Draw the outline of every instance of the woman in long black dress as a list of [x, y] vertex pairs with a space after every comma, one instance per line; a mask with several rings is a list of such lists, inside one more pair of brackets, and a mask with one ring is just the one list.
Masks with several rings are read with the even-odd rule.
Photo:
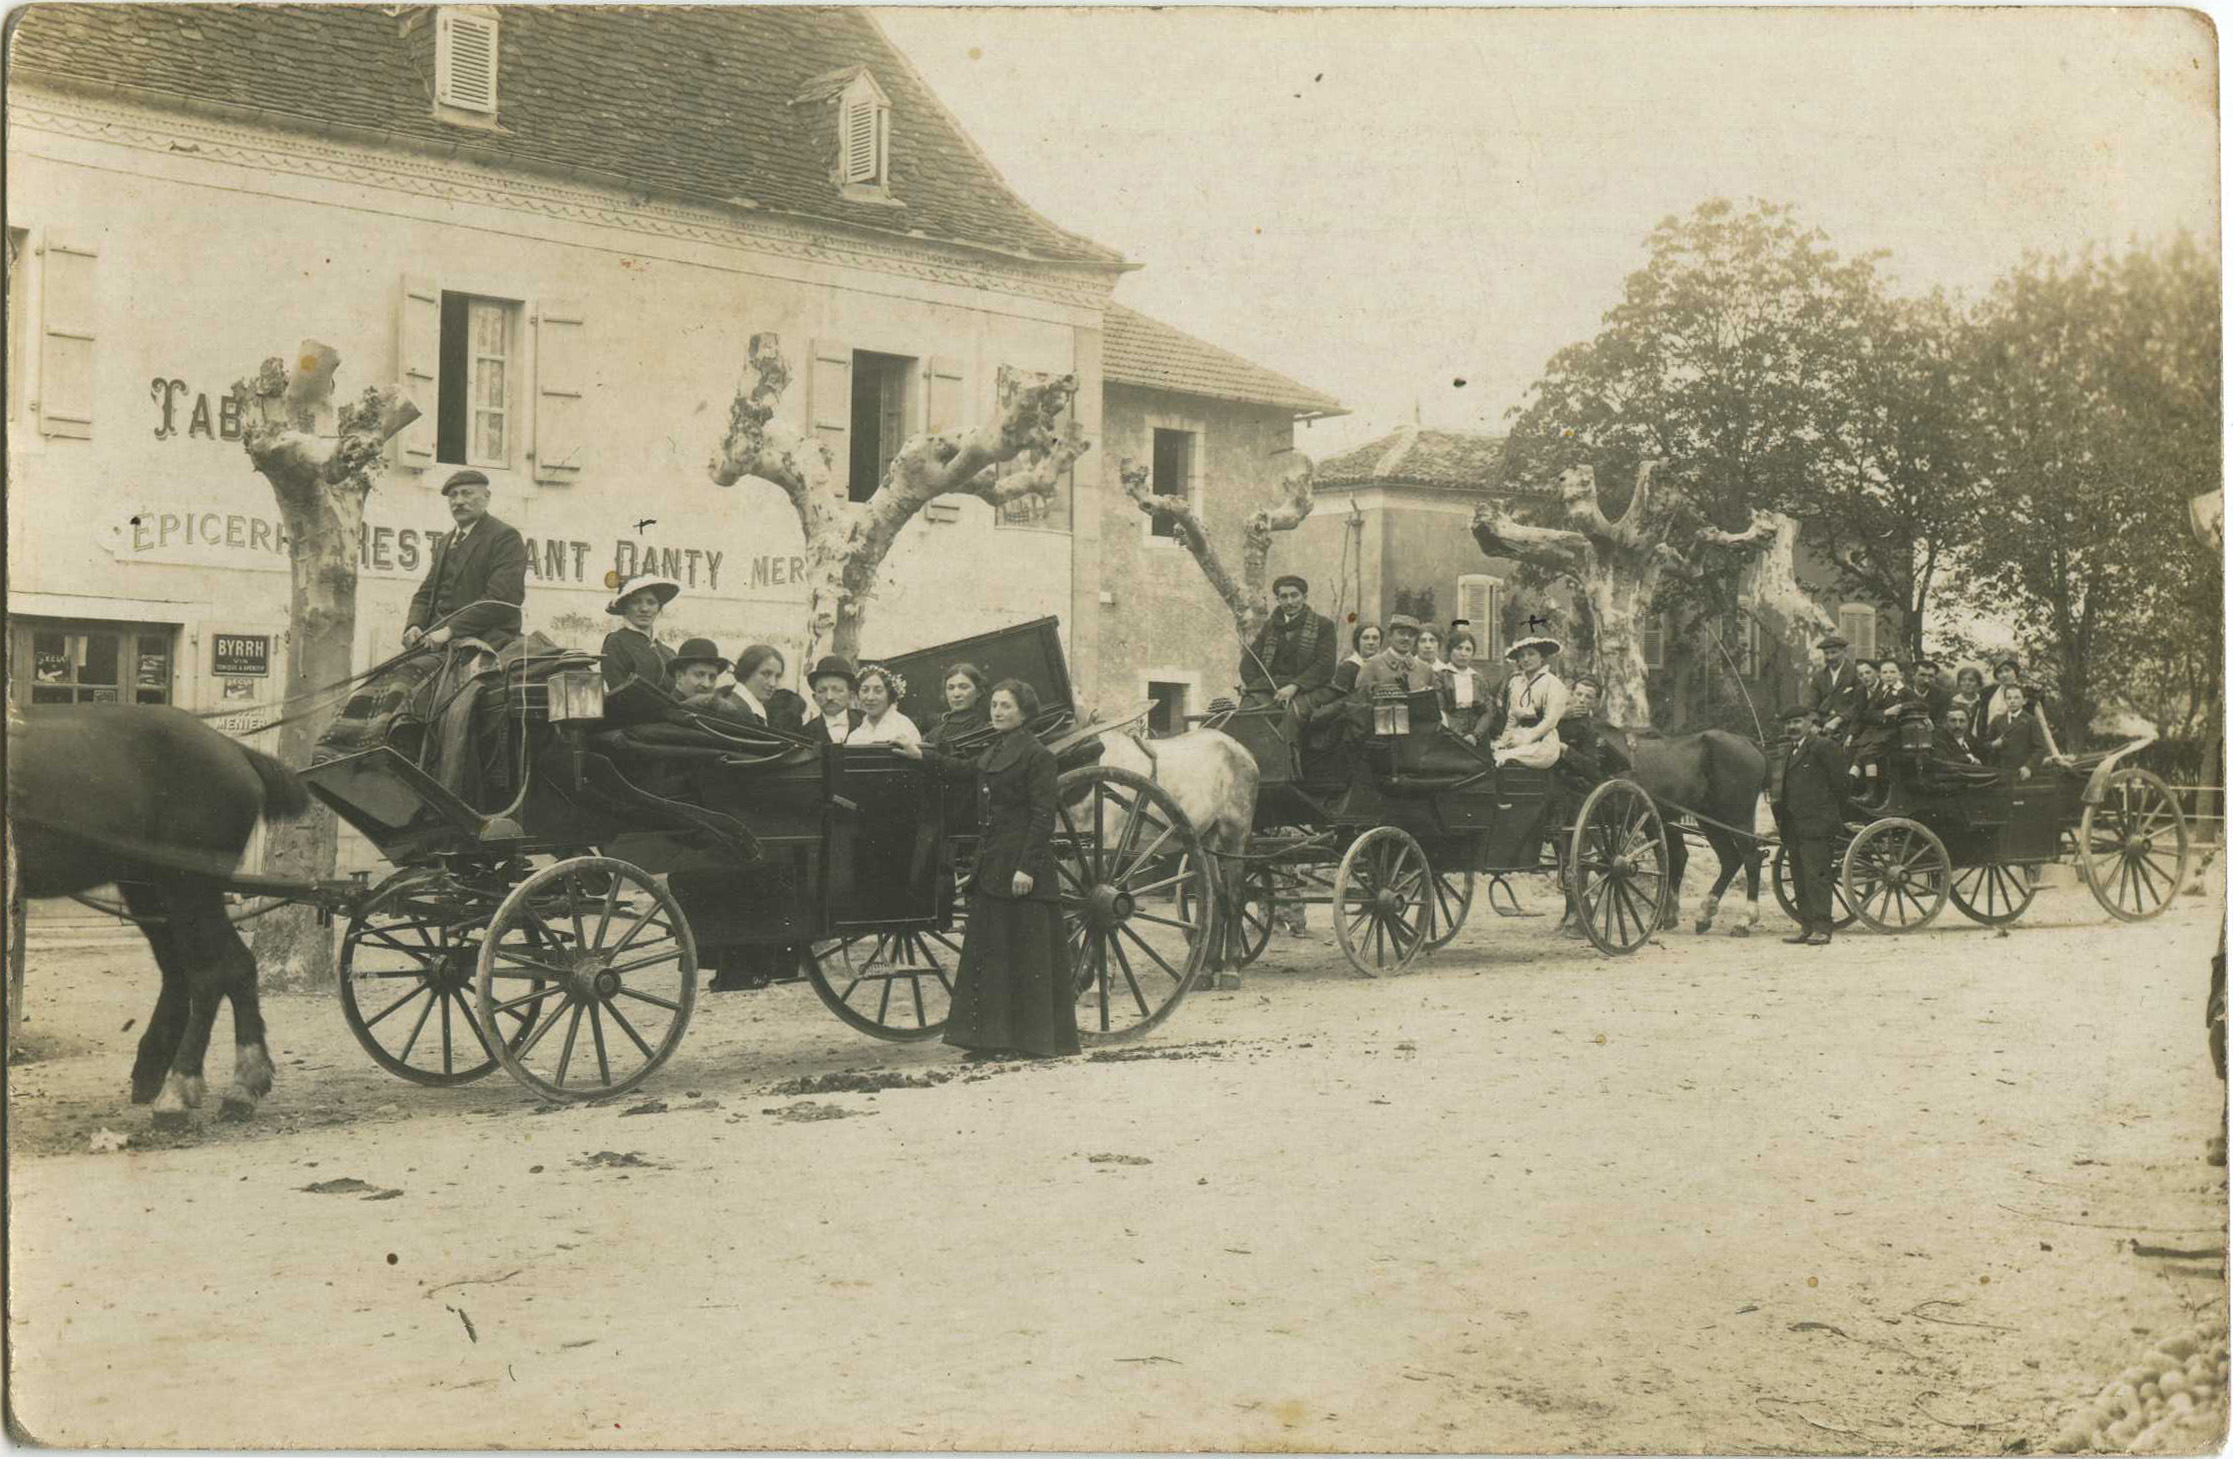
[[990, 721], [1000, 737], [973, 761], [907, 743], [889, 747], [945, 775], [976, 774], [981, 838], [971, 883], [967, 927], [944, 1041], [984, 1058], [1012, 1052], [1041, 1057], [1077, 1053], [1076, 990], [1059, 899], [1052, 844], [1057, 812], [1057, 770], [1054, 756], [1025, 728], [1040, 711], [1036, 693], [1023, 682], [1008, 678], [995, 686], [989, 700]]

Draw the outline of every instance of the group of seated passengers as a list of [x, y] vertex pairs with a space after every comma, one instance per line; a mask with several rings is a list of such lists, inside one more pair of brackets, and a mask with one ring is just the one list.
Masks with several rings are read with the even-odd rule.
[[2029, 781], [2047, 756], [2044, 734], [2018, 660], [2006, 657], [1994, 664], [1994, 683], [1989, 689], [1979, 668], [1962, 666], [1950, 687], [1942, 681], [1940, 664], [1927, 658], [1914, 662], [1912, 681], [1906, 666], [1893, 659], [1847, 659], [1848, 641], [1834, 634], [1820, 641], [1825, 661], [1810, 677], [1804, 703], [1821, 714], [1824, 732], [1846, 749], [1858, 800], [1879, 805], [1890, 790], [1888, 760], [1898, 741], [1900, 713], [1920, 704], [1929, 711], [1932, 727], [1930, 759], [1940, 765], [1990, 767], [2011, 781]]
[[[733, 665], [733, 682], [719, 682], [732, 665], [711, 640], [694, 637], [671, 649], [653, 634], [658, 618], [683, 590], [672, 578], [646, 574], [625, 582], [606, 610], [623, 621], [603, 642], [603, 674], [608, 692], [637, 681], [653, 689], [654, 696], [607, 718], [624, 723], [701, 715], [711, 719], [802, 734], [812, 741], [852, 745], [921, 745], [926, 738], [898, 707], [908, 691], [904, 678], [884, 665], [869, 664], [856, 671], [842, 655], [824, 656], [806, 677], [813, 703], [781, 685], [787, 667], [782, 652], [765, 643], [748, 646]], [[947, 710], [926, 740], [934, 748], [951, 744], [987, 726], [987, 675], [973, 664], [957, 664], [948, 673], [944, 687]]]

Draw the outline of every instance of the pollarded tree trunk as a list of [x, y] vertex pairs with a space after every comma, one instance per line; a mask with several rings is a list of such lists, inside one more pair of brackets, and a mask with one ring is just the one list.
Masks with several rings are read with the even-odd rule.
[[1591, 467], [1570, 468], [1559, 477], [1560, 524], [1545, 526], [1519, 521], [1502, 502], [1485, 503], [1475, 508], [1472, 530], [1485, 555], [1523, 561], [1574, 583], [1591, 620], [1596, 652], [1591, 667], [1604, 682], [1606, 713], [1615, 725], [1642, 727], [1651, 723], [1641, 629], [1667, 571], [1697, 579], [1714, 566], [1712, 552], [1720, 548], [1759, 556], [1758, 601], [1782, 618], [1788, 635], [1831, 626], [1831, 619], [1797, 584], [1794, 573], [1798, 524], [1786, 515], [1755, 510], [1744, 532], [1718, 530], [1679, 487], [1660, 483], [1658, 461], [1642, 465], [1631, 501], [1617, 520], [1604, 516]]
[[[340, 406], [332, 437], [318, 429], [332, 409], [333, 376], [340, 359], [328, 346], [305, 340], [291, 372], [276, 358], [266, 360], [256, 378], [235, 384], [244, 401], [242, 440], [254, 467], [271, 484], [289, 538], [290, 620], [281, 713], [286, 699], [346, 680], [352, 672], [363, 507], [388, 440], [420, 415], [398, 386], [368, 389], [360, 399]], [[263, 977], [297, 985], [330, 983], [334, 973], [332, 942], [308, 908], [288, 908], [256, 920], [251, 946]], [[334, 875], [338, 830], [332, 813], [314, 802], [310, 814], [269, 828], [265, 873], [297, 880], [318, 880]], [[274, 754], [293, 769], [307, 767], [325, 716], [313, 713], [281, 726]]]
[[708, 468], [714, 483], [725, 488], [748, 476], [778, 485], [790, 499], [802, 528], [808, 590], [807, 662], [828, 651], [858, 660], [862, 627], [879, 570], [901, 531], [935, 498], [967, 494], [998, 506], [1025, 496], [1053, 497], [1064, 474], [1090, 446], [1073, 423], [1062, 419], [1077, 388], [1076, 378], [1000, 370], [994, 419], [976, 428], [913, 436], [901, 447], [872, 497], [855, 503], [823, 444], [774, 417], [792, 376], [775, 334], [754, 335], [747, 358], [754, 382], [732, 401], [729, 424]]
[[1198, 512], [1186, 496], [1155, 494], [1149, 469], [1127, 458], [1118, 464], [1122, 489], [1144, 515], [1171, 523], [1230, 614], [1242, 644], [1252, 643], [1271, 611], [1270, 591], [1265, 577], [1274, 532], [1295, 530], [1314, 508], [1314, 467], [1308, 458], [1297, 453], [1297, 464], [1285, 474], [1271, 503], [1250, 513], [1244, 522], [1240, 571], [1236, 577], [1216, 549]]

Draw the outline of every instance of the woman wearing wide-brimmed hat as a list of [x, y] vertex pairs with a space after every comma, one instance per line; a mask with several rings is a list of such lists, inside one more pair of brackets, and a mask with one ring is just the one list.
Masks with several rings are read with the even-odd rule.
[[1553, 639], [1538, 636], [1513, 643], [1506, 656], [1517, 664], [1520, 672], [1508, 684], [1506, 726], [1494, 743], [1494, 758], [1498, 764], [1515, 764], [1548, 770], [1558, 762], [1562, 747], [1556, 726], [1566, 713], [1568, 694], [1562, 681], [1548, 668], [1548, 660], [1561, 652], [1561, 645]]
[[620, 582], [606, 612], [622, 620], [621, 626], [608, 633], [602, 645], [603, 676], [609, 693], [632, 681], [641, 681], [662, 698], [670, 694], [670, 667], [675, 653], [653, 636], [653, 628], [662, 612], [681, 592], [681, 585], [672, 578], [655, 575], [640, 575]]

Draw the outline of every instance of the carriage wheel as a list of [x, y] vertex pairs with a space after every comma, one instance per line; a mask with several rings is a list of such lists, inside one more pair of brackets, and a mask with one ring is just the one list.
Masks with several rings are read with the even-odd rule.
[[1625, 955], [1642, 947], [1659, 927], [1670, 887], [1670, 856], [1664, 825], [1649, 795], [1631, 781], [1613, 778], [1593, 789], [1576, 815], [1569, 864], [1574, 870], [1572, 893], [1578, 922], [1592, 943], [1609, 955]]
[[1846, 854], [1841, 882], [1847, 903], [1865, 925], [1878, 932], [1895, 933], [1915, 931], [1929, 924], [1945, 906], [1952, 878], [1951, 860], [1940, 838], [1920, 823], [1895, 816], [1872, 823], [1855, 837]]
[[2166, 782], [2144, 769], [2126, 768], [2112, 773], [2099, 803], [2088, 805], [2081, 818], [2077, 840], [2080, 871], [2101, 907], [2119, 920], [2136, 921], [2152, 918], [2167, 908], [2185, 880], [2190, 854], [2190, 839], [2183, 811]]
[[[1772, 860], [1771, 881], [1776, 901], [1793, 921], [1804, 923], [1797, 900], [1795, 882], [1786, 847], [1778, 844]], [[1857, 918], [1846, 900], [1842, 881], [1834, 875], [1830, 878], [1831, 926], [1833, 930], [1846, 930]]]
[[1087, 766], [1066, 773], [1058, 783], [1058, 816], [1053, 849], [1067, 947], [1076, 981], [1079, 1036], [1088, 1045], [1139, 1036], [1167, 1018], [1193, 984], [1209, 952], [1208, 926], [1214, 915], [1207, 856], [1193, 827], [1170, 794], [1144, 777], [1112, 767]]
[[533, 1026], [495, 1051], [501, 1063], [520, 1083], [552, 1099], [587, 1099], [618, 1094], [634, 1087], [665, 1062], [679, 1044], [694, 1006], [697, 975], [696, 946], [679, 903], [650, 874], [624, 860], [583, 856], [557, 863], [533, 874], [511, 891], [490, 921], [478, 958], [477, 991], [482, 1023], [487, 1026], [525, 1011]]
[[1952, 901], [1968, 917], [1985, 925], [1999, 927], [2013, 924], [2028, 908], [2039, 890], [2027, 866], [1992, 862], [1979, 866], [1961, 869], [1954, 874], [1950, 889]]
[[1392, 976], [1406, 971], [1425, 947], [1434, 929], [1429, 887], [1434, 874], [1425, 852], [1414, 838], [1396, 826], [1380, 826], [1368, 831], [1349, 846], [1335, 875], [1332, 906], [1337, 939], [1353, 967], [1368, 977]]
[[1461, 873], [1436, 870], [1430, 884], [1431, 899], [1429, 928], [1425, 947], [1431, 951], [1447, 945], [1465, 925], [1476, 888], [1476, 875], [1471, 869]]
[[[344, 1022], [376, 1064], [403, 1079], [433, 1087], [457, 1086], [481, 1078], [498, 1066], [469, 995], [479, 950], [478, 934], [493, 898], [464, 887], [439, 871], [412, 867], [386, 878], [352, 914], [339, 955], [338, 991]], [[507, 1038], [518, 1038], [525, 1029], [525, 1014], [515, 1010], [499, 1021]]]
[[914, 1042], [942, 1035], [948, 1020], [961, 947], [958, 928], [953, 935], [932, 930], [909, 930], [852, 936], [807, 959], [809, 977], [819, 998], [837, 1017], [860, 1032], [889, 1041]]
[[[1244, 874], [1239, 935], [1239, 967], [1245, 967], [1257, 960], [1268, 946], [1274, 921], [1275, 882], [1269, 867], [1252, 867]], [[1190, 879], [1180, 884], [1176, 896], [1181, 920], [1196, 921]]]

